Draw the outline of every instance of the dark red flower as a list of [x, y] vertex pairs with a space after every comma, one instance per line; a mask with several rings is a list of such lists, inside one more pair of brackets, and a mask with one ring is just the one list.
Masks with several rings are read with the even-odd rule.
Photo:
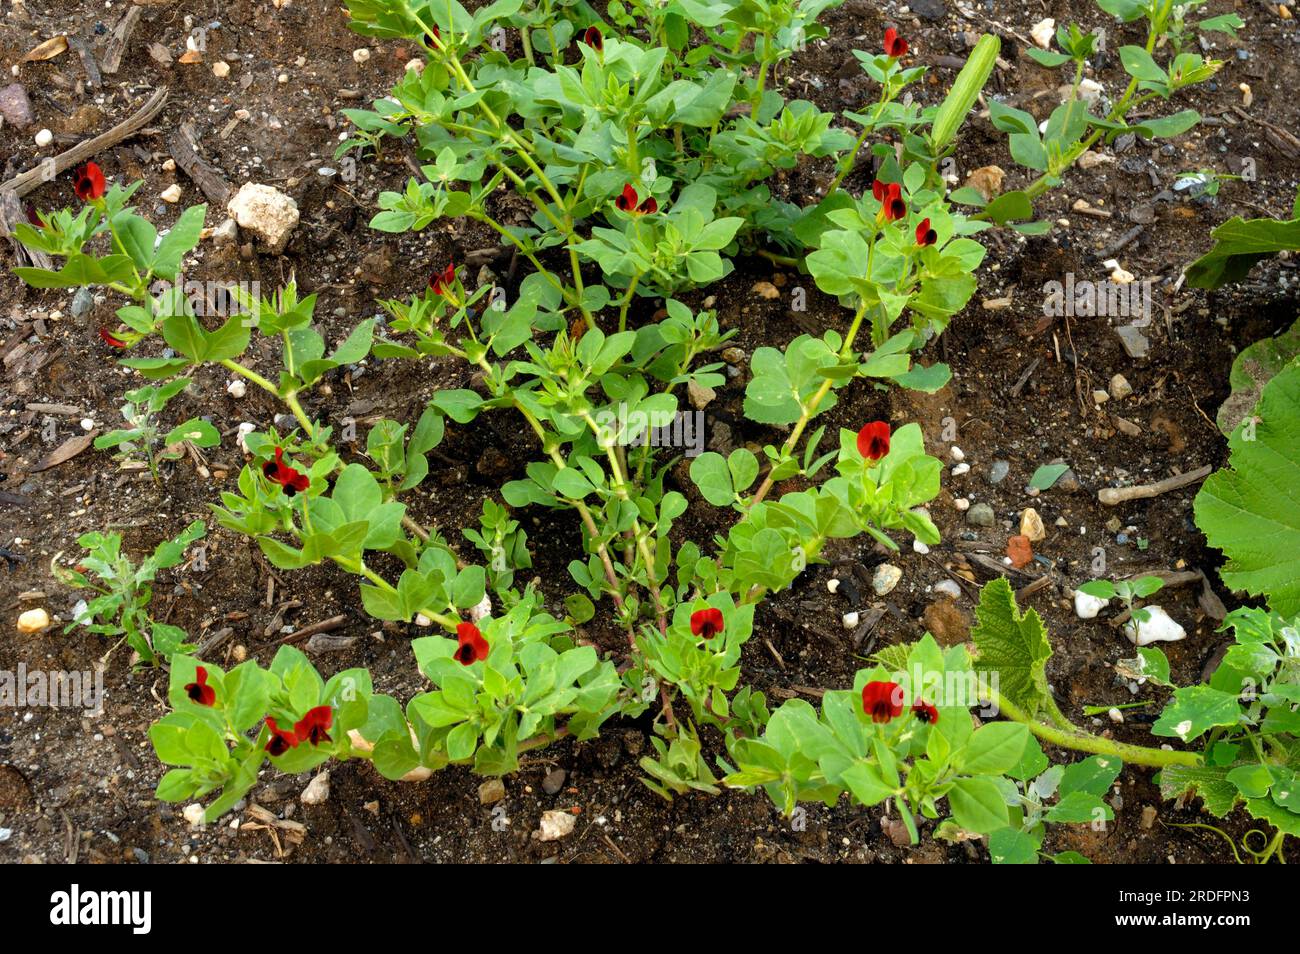
[[294, 732], [298, 741], [307, 741], [314, 745], [332, 741], [327, 732], [332, 724], [332, 708], [326, 705], [316, 707], [308, 711], [294, 726]]
[[299, 737], [293, 732], [283, 730], [278, 727], [273, 717], [268, 716], [265, 721], [267, 727], [270, 732], [270, 737], [265, 746], [265, 750], [273, 756], [278, 756], [282, 755], [299, 744]]
[[623, 191], [615, 200], [616, 207], [622, 211], [637, 214], [652, 214], [658, 211], [657, 201], [652, 197], [647, 197], [644, 201], [640, 201], [638, 194], [631, 184], [625, 184]]
[[902, 714], [903, 708], [903, 691], [900, 685], [892, 682], [872, 681], [864, 686], [862, 694], [864, 712], [876, 723], [885, 723]]
[[724, 618], [720, 610], [715, 608], [705, 608], [692, 613], [690, 622], [693, 635], [708, 639], [722, 632], [724, 627]]
[[35, 227], [40, 228], [45, 228], [45, 223], [33, 204], [28, 203], [25, 207], [25, 214], [29, 223]]
[[881, 204], [880, 214], [885, 221], [893, 221], [906, 216], [906, 205], [901, 196], [901, 186], [897, 183], [885, 183], [878, 179], [873, 183], [872, 194]]
[[857, 447], [861, 455], [871, 463], [875, 463], [888, 454], [890, 447], [890, 428], [887, 422], [881, 421], [873, 421], [863, 426], [857, 434]]
[[884, 52], [890, 57], [896, 59], [906, 54], [909, 48], [907, 42], [898, 32], [895, 28], [891, 27], [886, 29], [883, 42]]
[[939, 714], [937, 708], [933, 705], [924, 701], [923, 699], [916, 699], [911, 706], [911, 711], [915, 717], [925, 724], [933, 724], [937, 722], [939, 718]]
[[127, 343], [103, 327], [99, 327], [98, 333], [102, 340], [111, 347], [120, 349], [128, 347]]
[[281, 485], [286, 496], [292, 497], [297, 493], [306, 491], [310, 484], [310, 478], [283, 461], [283, 451], [281, 447], [276, 447], [274, 461], [265, 461], [262, 468], [264, 476], [276, 483]]
[[428, 285], [435, 295], [443, 296], [455, 279], [456, 267], [454, 263], [449, 263], [445, 269], [440, 273], [434, 273], [428, 281]]
[[74, 191], [78, 198], [85, 202], [101, 198], [105, 194], [106, 180], [99, 166], [93, 162], [88, 162], [74, 171], [73, 180]]
[[927, 216], [917, 227], [915, 234], [918, 245], [923, 246], [934, 245], [937, 240], [937, 232], [931, 227], [930, 220]]
[[590, 26], [585, 31], [583, 37], [584, 42], [590, 47], [598, 51], [603, 51], [603, 34], [599, 27], [595, 26]]
[[457, 627], [458, 647], [454, 655], [457, 660], [463, 665], [468, 666], [477, 661], [485, 660], [489, 653], [489, 645], [482, 635], [478, 627], [472, 622], [460, 622]]
[[208, 674], [206, 668], [202, 666], [197, 666], [195, 671], [196, 681], [184, 687], [188, 697], [194, 703], [205, 706], [214, 706], [216, 699], [215, 690], [207, 684]]

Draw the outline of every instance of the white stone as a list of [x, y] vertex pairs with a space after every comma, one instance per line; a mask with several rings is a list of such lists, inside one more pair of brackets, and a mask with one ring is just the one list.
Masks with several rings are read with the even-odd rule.
[[185, 820], [193, 827], [201, 827], [204, 823], [204, 807], [198, 803], [193, 803], [185, 807], [182, 814]]
[[317, 805], [325, 803], [328, 799], [330, 794], [329, 771], [323, 771], [313, 777], [300, 796], [301, 803], [305, 805]]
[[953, 445], [950, 450], [950, 455], [953, 460], [959, 462], [964, 461], [965, 457], [964, 451], [958, 445]]
[[213, 64], [212, 71], [215, 77], [220, 78], [224, 78], [228, 76], [230, 72], [230, 67], [228, 63], [223, 60], [219, 60]]
[[228, 210], [240, 228], [248, 230], [262, 241], [270, 254], [280, 254], [284, 249], [290, 234], [299, 222], [299, 212], [296, 202], [290, 197], [270, 186], [250, 182], [243, 185], [228, 204]]
[[1186, 636], [1186, 630], [1175, 621], [1159, 606], [1153, 605], [1145, 607], [1147, 618], [1141, 622], [1130, 620], [1124, 627], [1125, 634], [1137, 647], [1145, 646], [1155, 642], [1170, 642], [1183, 640]]
[[912, 547], [915, 552], [922, 555], [928, 554], [930, 551], [930, 547], [918, 539], [913, 538], [913, 542]]
[[469, 610], [470, 620], [476, 623], [489, 616], [492, 610], [492, 603], [489, 596], [485, 594], [481, 601]]
[[951, 470], [951, 474], [955, 477], [962, 476], [969, 472], [971, 468], [969, 463], [962, 462], [954, 466]]
[[415, 625], [422, 627], [428, 627], [432, 625], [432, 619], [422, 613], [418, 613], [414, 619]]
[[39, 148], [44, 148], [50, 145], [53, 141], [53, 133], [48, 129], [41, 129], [35, 136], [35, 143]]
[[352, 56], [355, 62], [359, 64], [365, 63], [370, 59], [371, 53], [368, 48], [358, 48], [353, 51]]
[[246, 443], [246, 437], [256, 429], [256, 425], [249, 422], [243, 422], [238, 425], [236, 437], [237, 439], [237, 445], [246, 454], [250, 453], [249, 449]]
[[1112, 706], [1107, 713], [1109, 720], [1116, 724], [1124, 724], [1124, 717], [1122, 711]]
[[180, 201], [182, 194], [182, 190], [179, 184], [173, 183], [160, 193], [160, 198], [164, 201], [170, 204], [174, 204]]
[[884, 563], [877, 567], [873, 577], [872, 586], [877, 595], [884, 596], [893, 591], [903, 576], [902, 569], [890, 563]]
[[83, 430], [88, 431], [93, 430], [95, 426], [95, 421], [91, 418], [82, 418], [80, 424]]
[[843, 614], [842, 619], [842, 624], [844, 629], [849, 630], [855, 629], [859, 625], [860, 619], [860, 614], [856, 611], [851, 611]]
[[1046, 536], [1044, 524], [1041, 517], [1035, 509], [1027, 508], [1021, 513], [1020, 526], [1020, 533], [1028, 538], [1032, 542], [1038, 542], [1044, 540]]
[[954, 600], [960, 599], [961, 593], [961, 589], [958, 583], [950, 579], [945, 579], [934, 585], [933, 590], [935, 593], [949, 596]]
[[51, 622], [48, 612], [42, 608], [36, 608], [20, 614], [17, 620], [17, 628], [20, 633], [27, 634], [39, 633], [49, 627]]
[[967, 511], [971, 505], [970, 499], [963, 497], [959, 497], [954, 499], [954, 505], [958, 511]]
[[244, 397], [246, 393], [246, 384], [242, 377], [229, 382], [226, 388], [227, 393], [232, 397], [236, 399], [240, 399]]
[[555, 841], [565, 837], [572, 832], [576, 824], [576, 817], [568, 812], [559, 810], [547, 810], [542, 816], [539, 829], [532, 834], [535, 839], [541, 841]]
[[1109, 600], [1093, 596], [1080, 590], [1076, 590], [1074, 596], [1074, 604], [1076, 616], [1081, 619], [1095, 619], [1100, 611], [1109, 604]]
[[1049, 49], [1055, 32], [1056, 24], [1054, 18], [1046, 18], [1035, 24], [1030, 30], [1030, 34], [1036, 45], [1043, 49]]
[[837, 593], [840, 585], [840, 579], [833, 577], [828, 579], [826, 585], [828, 591], [832, 594]]

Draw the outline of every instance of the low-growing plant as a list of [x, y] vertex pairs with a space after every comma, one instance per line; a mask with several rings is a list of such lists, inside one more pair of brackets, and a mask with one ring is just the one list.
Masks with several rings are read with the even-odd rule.
[[[925, 70], [904, 65], [907, 41], [890, 29], [882, 52], [857, 56], [879, 91], [855, 140], [809, 102], [787, 102], [770, 81], [828, 2], [612, 3], [602, 26], [587, 6], [499, 0], [470, 13], [455, 2], [416, 6], [405, 0], [348, 0], [354, 30], [417, 43], [426, 56], [373, 111], [348, 112], [361, 132], [341, 148], [377, 148], [383, 136], [413, 136], [424, 178], [380, 197], [375, 229], [401, 234], [453, 217], [484, 223], [533, 267], [514, 292], [470, 281], [462, 263], [443, 261], [417, 295], [380, 303], [388, 318], [363, 321], [332, 349], [312, 325], [316, 298], [291, 283], [268, 299], [236, 294], [241, 313], [209, 329], [183, 294], [150, 283], [172, 278], [198, 239], [204, 208], [189, 209], [162, 240], [126, 204], [131, 194], [89, 167], [77, 174], [82, 213], [56, 212], [18, 230], [20, 241], [66, 259], [60, 271], [22, 270], [39, 287], [101, 286], [130, 299], [105, 343], [127, 351], [163, 341], [173, 354], [122, 360], [151, 381], [217, 364], [284, 404], [293, 423], [243, 435], [249, 460], [212, 510], [221, 528], [249, 537], [280, 571], [327, 563], [357, 577], [361, 606], [373, 618], [435, 629], [411, 644], [430, 689], [404, 704], [375, 692], [364, 669], [323, 678], [301, 652], [283, 647], [267, 670], [250, 660], [230, 670], [173, 653], [168, 714], [150, 732], [167, 772], [157, 794], [171, 801], [218, 795], [205, 810], [215, 820], [253, 786], [264, 763], [295, 774], [334, 758], [369, 758], [386, 778], [415, 780], [453, 763], [494, 775], [516, 770], [521, 753], [565, 737], [592, 738], [608, 719], [653, 714], [652, 750], [641, 761], [649, 788], [664, 796], [761, 786], [784, 812], [802, 799], [890, 806], [917, 841], [920, 819], [935, 819], [943, 836], [998, 835], [1017, 858], [1042, 846], [1041, 823], [1064, 804], [1096, 808], [1098, 777], [1123, 762], [1157, 767], [1202, 765], [1199, 754], [1123, 744], [1070, 725], [1045, 683], [1051, 648], [1036, 612], [1020, 613], [1005, 579], [987, 585], [981, 599], [974, 655], [924, 639], [857, 673], [853, 689], [826, 692], [820, 710], [794, 699], [769, 712], [764, 695], [741, 683], [741, 656], [765, 596], [789, 588], [837, 540], [939, 542], [925, 506], [939, 494], [941, 463], [926, 453], [920, 425], [873, 421], [838, 431], [820, 455], [825, 426], [806, 432], [857, 381], [938, 390], [950, 373], [912, 358], [972, 297], [984, 248], [969, 235], [1025, 217], [1019, 198], [966, 215], [954, 209], [940, 170], [995, 63], [999, 41], [982, 37], [942, 104], [926, 108], [906, 95]], [[705, 544], [672, 532], [693, 501], [669, 482], [674, 459], [653, 436], [676, 421], [682, 393], [727, 382], [713, 356], [732, 335], [690, 293], [725, 276], [748, 251], [807, 268], [819, 288], [850, 309], [848, 325], [753, 353], [743, 412], [756, 424], [790, 429], [777, 444], [695, 456], [684, 489], [725, 513], [727, 529]], [[440, 531], [414, 521], [401, 497], [420, 484], [445, 430], [498, 412], [519, 416], [540, 449], [463, 535], [485, 559], [471, 564]], [[365, 358], [418, 362], [451, 358], [476, 386], [439, 389], [413, 427], [386, 419], [373, 424], [360, 456], [310, 413], [313, 387]], [[516, 512], [530, 506], [572, 512], [583, 530], [558, 618], [560, 581], [518, 585], [531, 560]], [[1044, 812], [1045, 786], [1026, 803], [1031, 736], [1105, 759]], [[769, 180], [809, 158], [838, 164], [828, 196], [806, 210], [774, 197]], [[879, 174], [859, 199], [843, 187], [871, 139]], [[508, 184], [534, 211], [525, 225], [500, 222], [497, 188]], [[1058, 176], [1079, 122], [1114, 132], [1071, 108], [1047, 170]], [[268, 377], [248, 365], [254, 332], [279, 352], [280, 367]], [[625, 648], [602, 655], [578, 625], [616, 632]], [[512, 59], [498, 29], [521, 28], [522, 56]], [[641, 299], [663, 299], [663, 316], [645, 315]], [[1008, 720], [975, 725], [973, 707]]]
[[78, 604], [73, 622], [65, 628], [65, 633], [77, 627], [118, 639], [113, 648], [125, 641], [144, 664], [160, 665], [175, 654], [194, 651], [183, 628], [152, 619], [148, 611], [154, 582], [159, 571], [177, 566], [184, 561], [187, 549], [206, 534], [206, 524], [196, 520], [174, 538], [159, 543], [137, 566], [123, 550], [121, 534], [93, 532], [81, 535], [76, 542], [86, 551], [71, 569], [59, 563], [61, 554], [56, 554], [51, 563], [51, 574], [60, 582], [78, 590], [89, 590], [98, 595]]
[[1164, 586], [1163, 580], [1155, 576], [1145, 576], [1129, 580], [1117, 579], [1113, 581], [1104, 579], [1092, 580], [1078, 587], [1079, 591], [1098, 599], [1107, 600], [1118, 598], [1130, 613], [1131, 618], [1138, 623], [1146, 622], [1150, 617], [1150, 611], [1144, 608], [1134, 606], [1135, 600], [1144, 599], [1153, 595]]
[[179, 459], [184, 455], [184, 445], [188, 443], [202, 448], [218, 446], [221, 435], [208, 420], [193, 418], [173, 428], [163, 435], [156, 420], [171, 399], [189, 387], [190, 379], [181, 377], [156, 386], [146, 385], [127, 392], [121, 412], [128, 427], [110, 431], [95, 438], [95, 449], [116, 449], [118, 458], [129, 463], [141, 453], [155, 483], [159, 480], [158, 467], [160, 462]]

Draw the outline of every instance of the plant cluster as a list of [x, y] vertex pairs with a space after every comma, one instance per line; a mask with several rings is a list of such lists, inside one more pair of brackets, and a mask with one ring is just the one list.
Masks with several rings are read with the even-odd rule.
[[[399, 234], [458, 217], [486, 224], [533, 266], [512, 298], [490, 284], [472, 288], [462, 263], [444, 262], [411, 298], [381, 302], [387, 318], [363, 321], [331, 350], [313, 322], [316, 299], [291, 283], [267, 299], [238, 295], [239, 314], [210, 329], [177, 290], [155, 291], [197, 244], [205, 208], [193, 207], [161, 238], [92, 163], [75, 175], [81, 212], [38, 213], [15, 231], [20, 241], [66, 260], [60, 271], [18, 270], [35, 287], [101, 286], [130, 299], [101, 337], [153, 385], [129, 395], [131, 437], [155, 457], [152, 417], [199, 367], [220, 366], [284, 403], [294, 426], [245, 434], [248, 462], [211, 510], [220, 527], [251, 539], [278, 570], [328, 563], [357, 577], [361, 605], [372, 618], [434, 628], [411, 645], [431, 689], [404, 703], [375, 691], [364, 669], [323, 678], [301, 652], [283, 647], [267, 670], [251, 659], [228, 671], [188, 655], [181, 635], [144, 637], [148, 581], [202, 532], [192, 528], [134, 573], [113, 537], [83, 537], [109, 590], [80, 617], [110, 619], [149, 663], [169, 658], [171, 711], [150, 732], [167, 772], [157, 794], [172, 801], [217, 795], [205, 812], [215, 820], [253, 786], [264, 763], [297, 774], [333, 758], [368, 758], [386, 778], [414, 780], [454, 763], [494, 776], [516, 770], [521, 753], [565, 737], [592, 738], [609, 719], [654, 712], [653, 752], [641, 761], [648, 787], [663, 795], [761, 788], [786, 813], [803, 800], [889, 806], [918, 840], [920, 819], [935, 820], [940, 838], [989, 836], [996, 860], [1037, 861], [1047, 823], [1105, 822], [1104, 795], [1124, 762], [1164, 768], [1238, 767], [1253, 752], [1271, 767], [1286, 746], [1287, 627], [1243, 671], [1268, 682], [1266, 709], [1243, 708], [1237, 722], [1205, 722], [1220, 756], [1125, 745], [1071, 726], [1046, 688], [1050, 643], [1036, 612], [1020, 613], [1005, 579], [984, 587], [973, 653], [925, 640], [886, 651], [818, 709], [794, 699], [770, 712], [763, 694], [742, 683], [741, 655], [765, 596], [786, 589], [838, 539], [940, 541], [925, 506], [939, 494], [941, 463], [927, 453], [920, 425], [873, 421], [829, 436], [815, 423], [855, 381], [938, 390], [950, 372], [913, 358], [972, 297], [985, 248], [971, 236], [1002, 223], [1033, 233], [1032, 201], [1100, 137], [1174, 135], [1195, 123], [1195, 114], [1125, 123], [1131, 107], [1208, 78], [1219, 65], [1183, 51], [1186, 4], [1104, 0], [1120, 20], [1149, 19], [1148, 46], [1120, 52], [1133, 83], [1103, 118], [1079, 94], [1092, 36], [1064, 27], [1044, 65], [1075, 64], [1074, 90], [1046, 123], [991, 100], [990, 119], [1011, 134], [1012, 156], [1041, 175], [1028, 189], [989, 201], [948, 189], [942, 170], [997, 58], [998, 40], [982, 37], [942, 103], [924, 107], [910, 95], [926, 71], [906, 65], [907, 39], [887, 30], [880, 53], [857, 53], [879, 96], [851, 120], [856, 139], [810, 101], [787, 101], [775, 80], [796, 47], [825, 32], [815, 21], [831, 0], [611, 2], [601, 23], [586, 5], [499, 0], [470, 13], [456, 1], [347, 0], [354, 30], [416, 43], [425, 56], [373, 110], [348, 111], [357, 131], [341, 149], [381, 150], [386, 138], [411, 137], [423, 166], [402, 192], [382, 193], [373, 228]], [[789, 429], [779, 444], [697, 456], [688, 468], [693, 492], [732, 521], [712, 542], [684, 540], [672, 531], [691, 503], [667, 478], [674, 457], [647, 437], [673, 419], [686, 388], [724, 383], [715, 354], [730, 336], [690, 292], [725, 276], [749, 252], [802, 267], [852, 314], [847, 326], [754, 352], [743, 412], [753, 423]], [[412, 519], [401, 496], [419, 485], [446, 430], [498, 412], [519, 416], [540, 450], [463, 535], [483, 561], [469, 562], [456, 542]], [[451, 359], [482, 384], [437, 391], [415, 424], [381, 419], [354, 453], [309, 411], [317, 384], [365, 358], [417, 363]], [[574, 589], [563, 595], [520, 580], [531, 560], [517, 511], [531, 506], [571, 512], [582, 528], [582, 550], [568, 566]], [[804, 209], [772, 193], [774, 175], [822, 159], [837, 172], [823, 200]], [[843, 188], [867, 142], [879, 169], [860, 198]], [[268, 377], [248, 365], [255, 334], [278, 345], [280, 367]], [[1281, 776], [1240, 773], [1258, 803], [1277, 806]], [[533, 211], [523, 224], [500, 221], [498, 189], [512, 188]], [[577, 628], [589, 622], [620, 634], [623, 650], [602, 655]], [[1049, 767], [1036, 739], [1096, 756], [1074, 765]], [[192, 421], [166, 437], [201, 443], [207, 433]], [[641, 299], [663, 299], [663, 317], [649, 319]], [[1168, 68], [1152, 59], [1160, 44], [1176, 52]], [[520, 55], [509, 54], [505, 28], [519, 30]], [[135, 356], [161, 337], [167, 356]]]

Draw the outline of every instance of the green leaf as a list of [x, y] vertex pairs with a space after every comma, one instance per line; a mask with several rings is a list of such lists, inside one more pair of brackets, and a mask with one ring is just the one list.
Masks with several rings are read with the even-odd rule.
[[1074, 792], [1083, 792], [1099, 797], [1105, 794], [1118, 776], [1123, 767], [1122, 761], [1118, 757], [1097, 755], [1087, 758], [1066, 767], [1059, 786], [1059, 792], [1062, 798]]
[[1267, 595], [1271, 607], [1286, 618], [1300, 613], [1300, 366], [1294, 366], [1274, 377], [1264, 389], [1258, 409], [1258, 426], [1241, 425], [1229, 439], [1231, 454], [1228, 468], [1209, 476], [1194, 501], [1195, 520], [1211, 546], [1223, 551], [1228, 560], [1219, 572], [1226, 586], [1256, 595]]
[[1119, 52], [1120, 60], [1125, 69], [1130, 75], [1139, 80], [1157, 83], [1165, 83], [1168, 79], [1168, 74], [1157, 64], [1152, 56], [1143, 47], [1128, 45], [1120, 48]]
[[1179, 738], [1185, 742], [1191, 741], [1215, 726], [1234, 726], [1240, 721], [1241, 714], [1237, 696], [1205, 685], [1197, 685], [1176, 690], [1173, 699], [1167, 706], [1151, 730], [1154, 735]]
[[1172, 765], [1162, 769], [1159, 778], [1161, 796], [1167, 800], [1172, 800], [1184, 795], [1196, 794], [1201, 796], [1206, 810], [1221, 818], [1229, 813], [1240, 798], [1237, 788], [1227, 780], [1229, 769], [1225, 767]]
[[981, 775], [1001, 775], [1013, 769], [1019, 762], [1030, 737], [1027, 727], [1019, 723], [1005, 722], [994, 722], [981, 727], [972, 734], [965, 748], [954, 756], [954, 764], [958, 771]]
[[1265, 219], [1244, 220], [1239, 217], [1233, 217], [1212, 231], [1211, 236], [1216, 242], [1209, 252], [1188, 266], [1186, 273], [1188, 286], [1209, 289], [1243, 279], [1257, 262], [1284, 250], [1300, 250], [1300, 216], [1288, 222]]
[[1220, 430], [1228, 437], [1244, 419], [1252, 414], [1267, 383], [1300, 356], [1300, 319], [1290, 329], [1272, 337], [1263, 339], [1248, 346], [1235, 357], [1229, 377], [1232, 392], [1220, 407], [1216, 417]]
[[735, 502], [736, 497], [731, 474], [726, 461], [720, 454], [711, 451], [700, 455], [692, 461], [689, 470], [690, 477], [700, 491], [701, 495], [712, 505], [720, 507], [728, 506]]
[[978, 834], [989, 834], [1007, 826], [1009, 819], [1008, 809], [1000, 790], [993, 780], [981, 777], [957, 778], [948, 794], [948, 798], [954, 821], [963, 829]]
[[989, 838], [989, 852], [993, 864], [1036, 864], [1038, 860], [1039, 841], [1032, 836], [1016, 828], [1004, 827], [992, 832]]
[[1030, 480], [1029, 485], [1041, 491], [1051, 488], [1056, 482], [1070, 467], [1066, 464], [1050, 464], [1038, 466]]
[[1044, 668], [1052, 653], [1042, 621], [1035, 610], [1029, 609], [1022, 616], [1018, 611], [1010, 585], [1004, 576], [985, 584], [976, 613], [977, 622], [971, 634], [980, 655], [975, 662], [976, 670], [997, 674], [999, 692], [1032, 716], [1050, 703]]

